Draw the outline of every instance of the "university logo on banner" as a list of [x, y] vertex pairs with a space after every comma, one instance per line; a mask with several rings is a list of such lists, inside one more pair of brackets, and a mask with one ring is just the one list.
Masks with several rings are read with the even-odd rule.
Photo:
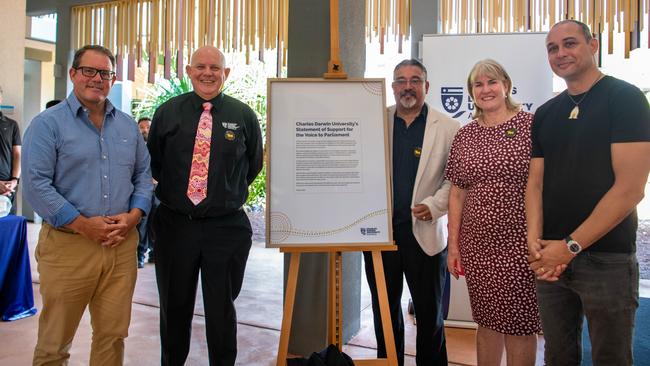
[[[465, 119], [469, 120], [472, 118], [472, 114], [475, 108], [474, 103], [469, 93], [465, 93], [464, 87], [446, 86], [442, 86], [440, 89], [440, 98], [442, 106], [447, 113], [449, 114], [451, 118], [457, 119], [461, 117], [467, 112]], [[533, 102], [528, 101], [520, 102], [523, 110], [529, 112], [533, 112], [536, 107]], [[514, 97], [517, 93], [517, 87], [514, 85], [511, 93]], [[466, 103], [463, 104], [465, 94], [467, 94]]]
[[442, 105], [445, 111], [453, 115], [452, 119], [460, 116], [463, 112], [456, 114], [459, 109], [461, 108], [463, 99], [463, 87], [454, 87], [443, 86], [441, 89], [441, 99]]

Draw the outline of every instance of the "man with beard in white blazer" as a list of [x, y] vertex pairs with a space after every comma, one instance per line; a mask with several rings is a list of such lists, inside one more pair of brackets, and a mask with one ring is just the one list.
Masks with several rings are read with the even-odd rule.
[[[442, 301], [447, 269], [446, 216], [450, 183], [444, 179], [444, 171], [452, 141], [461, 124], [424, 103], [429, 87], [426, 68], [417, 59], [403, 60], [395, 67], [392, 84], [396, 105], [388, 108], [388, 129], [390, 145], [393, 198], [393, 237], [399, 250], [382, 252], [389, 305], [399, 365], [404, 365], [404, 324], [401, 305], [404, 275], [409, 287], [417, 320], [416, 357], [417, 365], [447, 365], [447, 357], [442, 308]], [[364, 253], [366, 274], [371, 292], [378, 358], [386, 358], [386, 352], [371, 253]]]

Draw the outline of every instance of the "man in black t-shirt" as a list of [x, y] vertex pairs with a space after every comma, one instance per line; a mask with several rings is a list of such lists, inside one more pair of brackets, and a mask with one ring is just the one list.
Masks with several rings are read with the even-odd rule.
[[603, 74], [599, 71], [594, 57], [599, 45], [585, 24], [572, 20], [565, 20], [553, 26], [546, 38], [548, 58], [552, 71], [566, 81], [567, 90], [547, 102], [536, 111], [532, 132], [533, 145], [526, 199], [530, 267], [538, 276], [537, 289], [545, 341], [545, 364], [550, 365], [579, 365], [582, 357], [581, 334], [583, 316], [587, 317], [594, 365], [632, 365], [632, 341], [635, 312], [638, 305], [639, 272], [636, 257], [637, 204], [642, 199], [650, 168], [650, 110], [646, 99], [639, 89], [625, 82]]
[[[16, 210], [15, 202], [16, 190], [19, 181], [20, 173], [21, 139], [19, 127], [17, 122], [7, 117], [0, 111], [0, 195], [7, 196], [12, 202], [11, 214], [15, 214]], [[0, 89], [0, 104], [2, 104], [3, 98], [1, 86]]]

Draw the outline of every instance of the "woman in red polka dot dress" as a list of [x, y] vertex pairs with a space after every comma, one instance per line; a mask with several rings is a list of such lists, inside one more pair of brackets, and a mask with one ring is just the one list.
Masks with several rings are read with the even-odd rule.
[[475, 106], [474, 120], [460, 129], [453, 142], [446, 170], [446, 177], [452, 184], [449, 201], [449, 231], [448, 270], [456, 278], [464, 271], [469, 291], [473, 319], [479, 326], [477, 333], [477, 356], [479, 365], [500, 365], [502, 352], [505, 347], [508, 365], [535, 365], [537, 336], [541, 328], [535, 292], [535, 278], [528, 266], [524, 196], [531, 150], [530, 131], [533, 115], [524, 111], [511, 99], [512, 83], [505, 69], [494, 60], [484, 60], [477, 63], [470, 72], [467, 85]]

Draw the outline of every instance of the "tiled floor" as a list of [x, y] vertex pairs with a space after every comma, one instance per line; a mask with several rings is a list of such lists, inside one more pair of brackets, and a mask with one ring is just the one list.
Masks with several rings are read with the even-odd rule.
[[[276, 356], [282, 315], [282, 279], [283, 257], [276, 249], [266, 249], [262, 243], [255, 243], [250, 255], [242, 291], [237, 301], [238, 317], [238, 365], [274, 365]], [[133, 301], [132, 318], [129, 336], [126, 341], [125, 365], [154, 365], [159, 363], [158, 312], [158, 300], [153, 265], [147, 264], [144, 269], [140, 269]], [[8, 323], [0, 323], [0, 365], [30, 365], [36, 339], [38, 316]], [[362, 298], [362, 319], [360, 332], [343, 350], [354, 358], [372, 358], [375, 354], [375, 342], [373, 332], [369, 295], [365, 294]], [[466, 365], [475, 365], [474, 330], [446, 328], [449, 359], [453, 364]], [[207, 365], [203, 311], [203, 305], [199, 293], [195, 310], [190, 353], [186, 365]], [[71, 350], [70, 365], [87, 365], [91, 334], [88, 313], [83, 318]], [[36, 304], [39, 309], [41, 304], [36, 266], [33, 260], [33, 251], [39, 227], [33, 224], [28, 224], [28, 235], [32, 257], [32, 271]], [[415, 365], [415, 328], [408, 318], [406, 328], [406, 366]], [[409, 294], [405, 294], [403, 303], [406, 304]], [[539, 356], [542, 346], [540, 341]]]

